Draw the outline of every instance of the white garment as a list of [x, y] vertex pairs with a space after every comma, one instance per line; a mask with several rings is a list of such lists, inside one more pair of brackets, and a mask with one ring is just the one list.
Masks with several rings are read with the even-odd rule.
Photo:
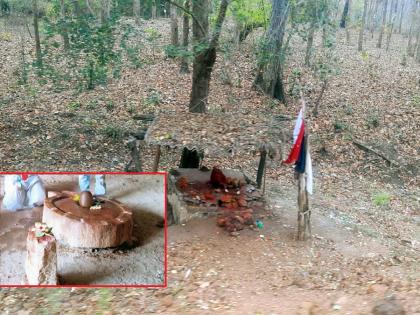
[[40, 178], [36, 175], [31, 175], [24, 181], [20, 175], [5, 175], [4, 185], [5, 187], [5, 192], [3, 200], [3, 208], [8, 210], [15, 211], [27, 207], [31, 207], [38, 206], [42, 205], [46, 196], [44, 187]]

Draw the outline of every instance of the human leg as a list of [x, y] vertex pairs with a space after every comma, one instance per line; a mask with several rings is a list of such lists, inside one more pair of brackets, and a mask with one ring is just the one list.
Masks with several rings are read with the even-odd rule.
[[80, 191], [89, 191], [90, 187], [90, 175], [79, 175], [79, 185]]
[[8, 210], [15, 211], [19, 209], [23, 209], [26, 196], [26, 191], [23, 184], [20, 175], [5, 175], [4, 181], [4, 185], [5, 193], [3, 200], [3, 208]]
[[95, 175], [95, 195], [104, 195], [106, 194], [106, 190], [105, 175]]

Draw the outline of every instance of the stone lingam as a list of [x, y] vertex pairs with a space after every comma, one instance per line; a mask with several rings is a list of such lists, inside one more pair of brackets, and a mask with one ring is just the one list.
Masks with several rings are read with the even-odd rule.
[[[133, 223], [132, 212], [124, 205], [117, 201], [108, 199], [101, 197], [95, 197], [90, 203], [90, 197], [83, 193], [79, 195], [73, 192], [62, 192], [48, 198], [44, 201], [43, 218], [44, 222], [53, 228], [54, 235], [58, 241], [68, 246], [74, 247], [91, 248], [102, 248], [115, 247], [119, 246], [125, 242], [131, 242], [132, 237]], [[85, 199], [89, 199], [87, 203]]]
[[57, 285], [57, 263], [56, 240], [49, 227], [46, 224], [36, 223], [35, 226], [28, 231], [27, 240], [27, 252], [25, 264], [26, 278], [26, 284], [33, 285]]

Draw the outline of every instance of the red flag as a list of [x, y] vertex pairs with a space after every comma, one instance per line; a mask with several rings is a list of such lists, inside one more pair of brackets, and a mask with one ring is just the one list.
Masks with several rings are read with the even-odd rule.
[[305, 130], [305, 125], [303, 121], [302, 120], [298, 135], [295, 142], [293, 147], [287, 159], [288, 160], [283, 161], [283, 163], [287, 164], [291, 164], [296, 162], [298, 159], [302, 147], [303, 141], [302, 141], [304, 136]]

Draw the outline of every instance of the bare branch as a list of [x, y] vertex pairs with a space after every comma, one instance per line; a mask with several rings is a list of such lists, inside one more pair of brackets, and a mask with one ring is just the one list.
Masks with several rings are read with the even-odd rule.
[[227, 8], [229, 4], [229, 0], [222, 0], [221, 2], [219, 11], [213, 33], [210, 43], [210, 48], [214, 48], [217, 46], [221, 31], [222, 27], [226, 14]]
[[171, 0], [165, 0], [169, 3], [177, 7], [192, 17], [192, 19], [196, 22], [200, 29], [203, 34], [207, 34], [206, 33], [203, 27], [200, 22], [194, 15], [191, 11], [188, 10], [184, 7]]

